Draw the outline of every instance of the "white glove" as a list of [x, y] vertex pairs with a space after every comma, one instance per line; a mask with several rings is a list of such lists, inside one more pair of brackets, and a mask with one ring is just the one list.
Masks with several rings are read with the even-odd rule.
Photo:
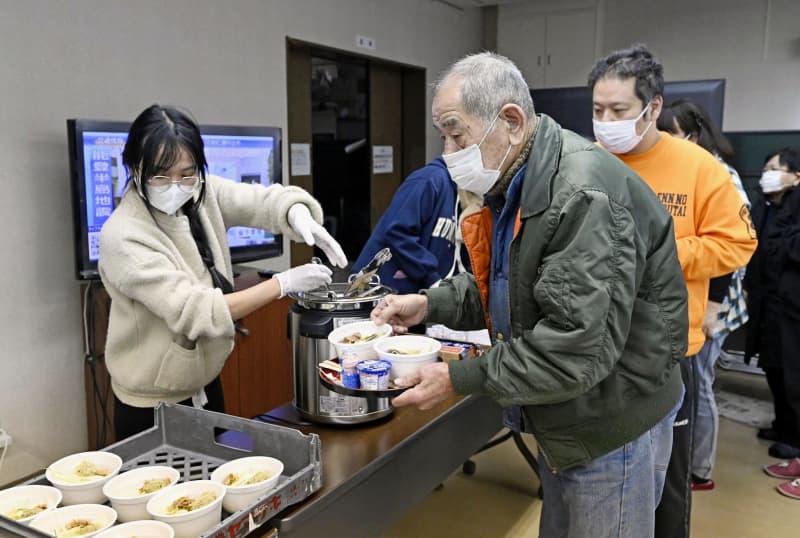
[[332, 279], [332, 271], [326, 265], [312, 263], [308, 263], [274, 275], [280, 284], [281, 292], [280, 297], [285, 297], [288, 293], [297, 292], [302, 292], [315, 289], [323, 285], [331, 283]]
[[318, 245], [333, 265], [343, 268], [347, 265], [347, 259], [341, 247], [338, 243], [325, 229], [313, 219], [307, 206], [299, 203], [293, 205], [289, 210], [287, 219], [293, 230], [303, 237], [304, 242], [310, 245]]

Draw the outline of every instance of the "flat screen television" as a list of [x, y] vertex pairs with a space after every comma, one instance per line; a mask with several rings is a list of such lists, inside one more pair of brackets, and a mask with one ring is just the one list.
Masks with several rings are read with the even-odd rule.
[[[592, 103], [590, 90], [585, 86], [572, 87], [536, 89], [530, 90], [536, 111], [549, 115], [564, 127], [594, 141], [592, 122]], [[722, 127], [725, 87], [725, 79], [710, 79], [705, 80], [665, 82], [664, 91], [665, 106], [680, 98], [689, 99], [700, 104], [706, 109], [717, 126]]]
[[[67, 125], [73, 212], [75, 265], [77, 279], [83, 280], [100, 278], [97, 269], [100, 229], [118, 203], [125, 189], [127, 174], [121, 158], [130, 123], [81, 119], [68, 119]], [[240, 182], [265, 184], [282, 183], [281, 146], [281, 128], [275, 127], [201, 125], [201, 130], [209, 173]], [[226, 232], [232, 261], [235, 264], [283, 255], [282, 237], [259, 229], [233, 226]]]

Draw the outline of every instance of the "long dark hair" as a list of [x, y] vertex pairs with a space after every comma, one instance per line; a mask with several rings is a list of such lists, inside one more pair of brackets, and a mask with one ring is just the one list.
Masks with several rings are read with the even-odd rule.
[[696, 136], [697, 144], [713, 154], [717, 155], [729, 165], [733, 165], [734, 151], [730, 143], [711, 119], [709, 115], [701, 105], [687, 99], [679, 99], [664, 107], [657, 123], [659, 129], [675, 134], [675, 122], [684, 133]]
[[214, 266], [213, 255], [209, 246], [206, 233], [199, 218], [198, 211], [205, 198], [207, 162], [204, 151], [204, 144], [197, 124], [188, 113], [173, 107], [155, 104], [142, 111], [131, 125], [127, 141], [122, 154], [123, 162], [128, 171], [127, 186], [132, 180], [152, 216], [152, 209], [145, 184], [147, 178], [161, 174], [168, 170], [178, 161], [181, 150], [185, 150], [193, 160], [201, 180], [199, 194], [196, 199], [190, 199], [181, 207], [188, 219], [191, 232], [203, 261], [209, 270], [215, 286], [221, 288], [225, 294], [233, 291], [233, 286]]
[[[207, 166], [203, 142], [198, 125], [187, 113], [173, 107], [154, 104], [140, 113], [131, 125], [126, 143], [122, 155], [123, 162], [128, 171], [128, 183], [133, 182], [150, 208], [150, 203], [144, 184], [147, 178], [161, 174], [168, 170], [177, 162], [181, 149], [185, 150], [193, 160], [201, 177], [205, 181]], [[198, 199], [193, 203], [199, 207], [205, 195], [205, 182], [203, 181]]]

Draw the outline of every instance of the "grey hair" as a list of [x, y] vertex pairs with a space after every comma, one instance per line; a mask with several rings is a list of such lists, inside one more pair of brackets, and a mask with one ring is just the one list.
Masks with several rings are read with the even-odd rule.
[[454, 77], [461, 79], [461, 101], [464, 111], [481, 119], [486, 124], [490, 123], [498, 113], [501, 107], [509, 103], [518, 105], [523, 111], [528, 121], [534, 121], [535, 111], [528, 85], [517, 66], [508, 58], [492, 52], [483, 52], [466, 56], [456, 62], [443, 72], [433, 86], [435, 96], [445, 81]]

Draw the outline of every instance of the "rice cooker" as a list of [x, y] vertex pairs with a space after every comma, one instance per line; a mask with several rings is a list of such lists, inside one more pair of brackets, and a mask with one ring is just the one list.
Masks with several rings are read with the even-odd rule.
[[342, 395], [326, 389], [319, 381], [318, 364], [324, 361], [336, 357], [336, 351], [327, 338], [330, 332], [345, 324], [369, 320], [371, 311], [384, 296], [394, 292], [394, 290], [373, 280], [370, 284], [356, 294], [349, 293], [351, 283], [333, 283], [324, 289], [290, 295], [297, 301], [291, 307], [289, 315], [289, 331], [292, 343], [294, 394], [293, 404], [299, 414], [307, 420], [328, 424], [356, 424], [379, 419], [393, 413], [388, 398], [365, 398]]

